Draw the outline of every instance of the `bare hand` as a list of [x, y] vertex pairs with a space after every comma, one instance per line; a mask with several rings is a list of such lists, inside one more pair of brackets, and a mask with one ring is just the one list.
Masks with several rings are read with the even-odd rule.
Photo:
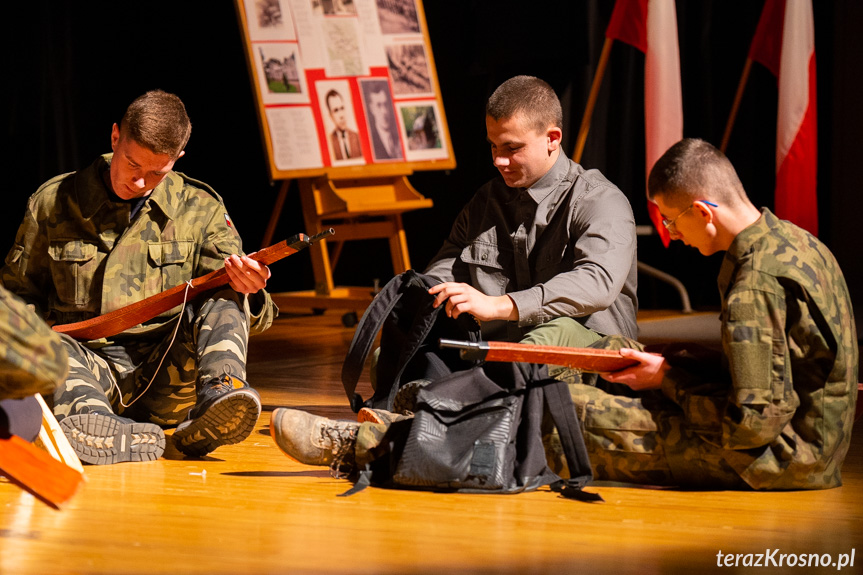
[[670, 367], [661, 355], [643, 352], [627, 348], [622, 348], [619, 353], [624, 357], [640, 361], [637, 365], [617, 371], [600, 374], [603, 379], [611, 382], [624, 384], [637, 391], [660, 388], [663, 378]]
[[445, 303], [445, 312], [450, 317], [456, 318], [463, 313], [468, 313], [474, 316], [477, 320], [484, 321], [499, 319], [514, 320], [518, 319], [518, 312], [512, 300], [507, 296], [487, 296], [466, 283], [446, 282], [433, 286], [428, 292], [436, 297], [433, 306], [436, 308]]
[[265, 287], [268, 279], [271, 277], [271, 271], [267, 266], [246, 256], [232, 255], [225, 259], [225, 269], [229, 279], [229, 284], [235, 291], [245, 294], [252, 294], [257, 292]]

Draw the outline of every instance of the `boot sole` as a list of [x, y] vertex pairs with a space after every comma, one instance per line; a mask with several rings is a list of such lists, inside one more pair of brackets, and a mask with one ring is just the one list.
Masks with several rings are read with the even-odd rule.
[[231, 392], [218, 399], [200, 417], [180, 424], [173, 435], [176, 446], [183, 453], [190, 456], [203, 456], [221, 446], [239, 443], [247, 438], [253, 431], [261, 412], [261, 404], [256, 392], [249, 389], [240, 389]]
[[420, 379], [409, 382], [402, 386], [397, 392], [394, 398], [392, 411], [396, 413], [409, 414], [416, 411], [417, 396], [421, 388], [431, 382], [427, 380]]
[[89, 464], [100, 465], [128, 462], [152, 461], [162, 456], [165, 448], [165, 434], [158, 425], [140, 422], [124, 423], [106, 415], [90, 413], [72, 415], [63, 419], [59, 424], [73, 449], [81, 461]]

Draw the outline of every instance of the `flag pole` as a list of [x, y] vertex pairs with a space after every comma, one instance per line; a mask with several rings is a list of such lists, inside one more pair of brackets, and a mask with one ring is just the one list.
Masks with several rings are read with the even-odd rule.
[[572, 159], [577, 163], [579, 163], [590, 127], [592, 115], [609, 58], [611, 47], [614, 41], [612, 38], [606, 37], [603, 46], [595, 75], [593, 81], [584, 113], [577, 138], [575, 150]]
[[720, 146], [720, 151], [725, 153], [736, 117], [748, 79], [751, 69], [752, 63], [752, 59], [747, 57], [732, 106]]

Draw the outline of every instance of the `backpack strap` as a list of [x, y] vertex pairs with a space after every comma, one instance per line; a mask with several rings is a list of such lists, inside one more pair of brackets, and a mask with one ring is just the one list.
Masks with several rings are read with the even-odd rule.
[[339, 497], [348, 497], [362, 491], [372, 484], [372, 471], [367, 468], [358, 472], [357, 478], [353, 486], [346, 491], [336, 495]]
[[415, 275], [414, 270], [408, 270], [390, 280], [376, 296], [361, 318], [354, 334], [342, 368], [341, 379], [352, 409], [356, 414], [363, 406], [363, 399], [355, 390], [368, 355], [380, 329], [393, 308], [402, 296], [401, 288], [404, 283], [410, 280], [411, 274]]
[[583, 492], [583, 487], [592, 480], [593, 476], [581, 428], [577, 418], [568, 387], [564, 382], [559, 381], [553, 384], [545, 385], [543, 390], [547, 408], [551, 414], [559, 435], [569, 471], [570, 479], [564, 480], [552, 487], [565, 497], [588, 502], [604, 501], [598, 493]]

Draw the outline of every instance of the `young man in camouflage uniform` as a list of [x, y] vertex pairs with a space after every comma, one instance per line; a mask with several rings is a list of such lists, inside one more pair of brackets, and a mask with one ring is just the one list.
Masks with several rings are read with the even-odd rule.
[[68, 357], [59, 335], [52, 331], [49, 326], [19, 299], [0, 285], [0, 437], [15, 435], [32, 442], [41, 430], [42, 410], [34, 394], [52, 394], [59, 383], [65, 380], [68, 369]]
[[636, 342], [622, 338], [601, 339], [597, 347], [622, 348], [622, 354], [640, 361], [637, 366], [603, 376], [596, 387], [573, 383], [571, 389], [597, 478], [646, 484], [729, 489], [817, 489], [841, 486], [840, 469], [849, 448], [857, 394], [858, 352], [854, 319], [846, 283], [833, 255], [819, 240], [764, 208], [760, 211], [751, 204], [730, 161], [710, 143], [687, 138], [671, 147], [652, 169], [648, 183], [650, 197], [659, 207], [670, 236], [698, 249], [704, 255], [726, 251], [718, 281], [722, 298], [721, 327], [722, 351], [712, 354], [681, 344], [666, 347], [661, 355], [648, 353]]
[[54, 394], [54, 412], [82, 461], [97, 464], [158, 459], [164, 449], [164, 426], [179, 425], [173, 435], [177, 447], [187, 455], [201, 456], [222, 445], [240, 442], [250, 434], [262, 409], [258, 395], [244, 380], [248, 334], [267, 329], [278, 312], [264, 288], [271, 271], [242, 254], [241, 240], [219, 196], [207, 185], [173, 170], [175, 161], [182, 157], [192, 128], [184, 106], [177, 96], [154, 90], [136, 99], [110, 133], [113, 153], [100, 157], [89, 168], [49, 180], [29, 200], [25, 216], [1, 274], [4, 285], [36, 308], [51, 325], [82, 321], [136, 302], [225, 266], [230, 283], [121, 333], [96, 341], [78, 341], [62, 336], [69, 358], [70, 375]]

